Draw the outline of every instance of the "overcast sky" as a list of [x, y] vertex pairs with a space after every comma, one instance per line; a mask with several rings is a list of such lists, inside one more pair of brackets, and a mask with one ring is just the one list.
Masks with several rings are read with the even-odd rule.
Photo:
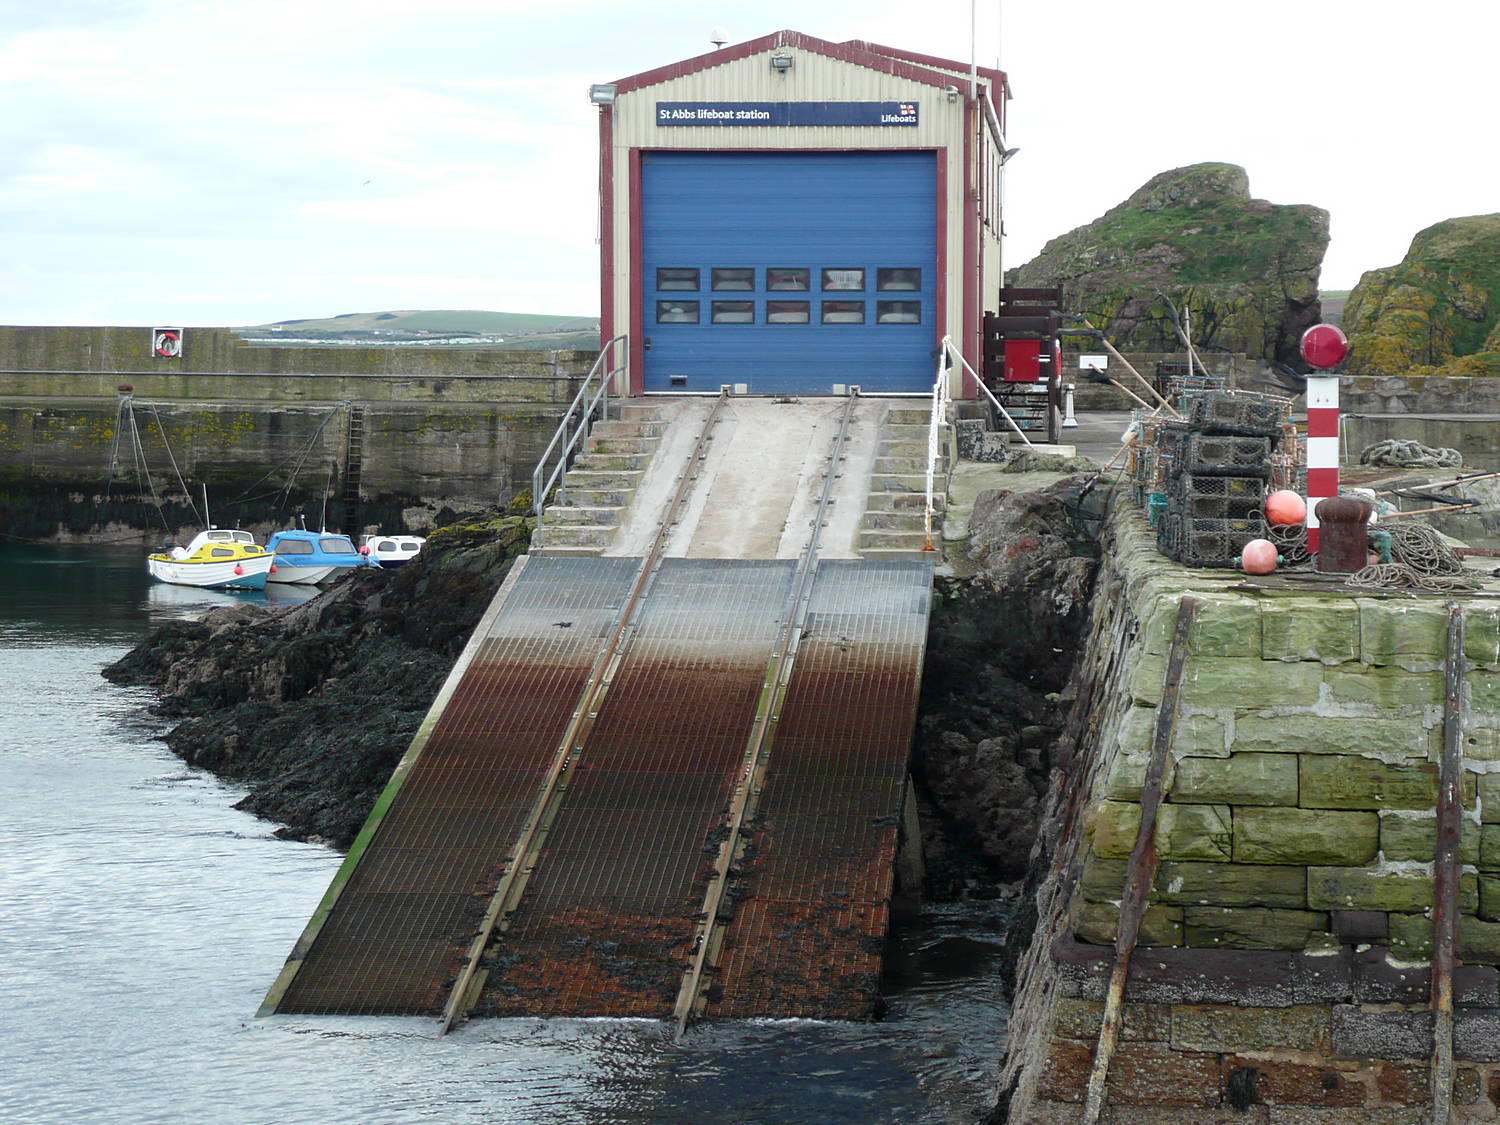
[[[578, 315], [597, 313], [596, 124], [586, 87], [703, 52], [716, 25], [738, 42], [785, 27], [835, 41], [861, 38], [964, 60], [970, 57], [970, 5], [964, 0], [759, 0], [755, 3], [659, 0], [0, 0], [0, 323], [234, 325], [380, 309], [469, 308]], [[1364, 270], [1398, 262], [1416, 231], [1447, 217], [1500, 211], [1500, 147], [1493, 142], [1500, 3], [1475, 0], [979, 0], [979, 58], [1011, 74], [1010, 144], [1021, 149], [1009, 167], [1006, 264], [1021, 264], [1051, 238], [1095, 218], [1161, 170], [1210, 159], [1245, 166], [1253, 195], [1278, 203], [1315, 203], [1333, 214], [1323, 287], [1350, 288]]]

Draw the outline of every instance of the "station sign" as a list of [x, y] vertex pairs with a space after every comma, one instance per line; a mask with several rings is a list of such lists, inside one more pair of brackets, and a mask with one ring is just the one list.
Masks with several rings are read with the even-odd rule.
[[656, 124], [660, 126], [913, 126], [919, 125], [919, 102], [656, 102]]

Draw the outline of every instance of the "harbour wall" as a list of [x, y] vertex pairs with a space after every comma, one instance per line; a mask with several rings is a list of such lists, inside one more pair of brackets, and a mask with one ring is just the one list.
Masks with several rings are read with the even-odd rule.
[[[1104, 1122], [1414, 1125], [1432, 1114], [1434, 1034], [1430, 1012], [1438, 762], [1444, 728], [1445, 599], [1362, 596], [1327, 583], [1310, 589], [1251, 587], [1235, 572], [1187, 571], [1161, 556], [1138, 508], [1117, 497], [1107, 521], [1091, 629], [1069, 741], [1062, 745], [1033, 869], [1045, 874], [1037, 893], [1037, 927], [1020, 962], [1004, 1078], [1011, 1123], [1080, 1121], [1114, 954], [1115, 931], [1174, 629], [1183, 595], [1196, 597], [1156, 835], [1158, 863], [1124, 998], [1123, 1033], [1111, 1065]], [[1500, 670], [1500, 602], [1480, 595], [1457, 598], [1466, 619], [1467, 690], [1462, 707], [1462, 853], [1455, 989], [1453, 1098], [1455, 1122], [1494, 1121], [1500, 1101]]]
[[0, 328], [0, 531], [17, 538], [125, 538], [186, 528], [195, 518], [187, 496], [206, 484], [217, 519], [256, 528], [284, 525], [294, 507], [346, 530], [422, 531], [464, 513], [495, 506], [530, 486], [531, 472], [596, 355], [587, 351], [545, 352], [441, 348], [249, 347], [227, 329], [189, 329], [180, 359], [150, 357], [148, 328]]

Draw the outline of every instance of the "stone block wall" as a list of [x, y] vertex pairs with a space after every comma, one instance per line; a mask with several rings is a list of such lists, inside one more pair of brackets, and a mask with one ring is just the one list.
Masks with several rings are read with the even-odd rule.
[[[1160, 858], [1128, 987], [1124, 1040], [1111, 1068], [1111, 1121], [1145, 1120], [1127, 1107], [1149, 1107], [1154, 1122], [1240, 1121], [1425, 1121], [1430, 1110], [1430, 967], [1438, 763], [1442, 739], [1446, 615], [1443, 598], [1358, 597], [1336, 585], [1307, 590], [1256, 588], [1230, 572], [1186, 571], [1158, 555], [1138, 509], [1120, 501], [1112, 512], [1085, 688], [1090, 697], [1080, 742], [1054, 789], [1054, 826], [1045, 843], [1052, 874], [1037, 896], [1040, 923], [1020, 973], [1006, 1075], [1013, 1121], [1074, 1121], [1086, 1087], [1129, 856], [1140, 820], [1139, 800], [1180, 599], [1187, 592], [1197, 599], [1156, 840]], [[1477, 596], [1464, 601], [1468, 671], [1464, 716], [1463, 852], [1456, 1047], [1458, 1121], [1495, 1120], [1500, 1099], [1500, 739], [1500, 603]]]

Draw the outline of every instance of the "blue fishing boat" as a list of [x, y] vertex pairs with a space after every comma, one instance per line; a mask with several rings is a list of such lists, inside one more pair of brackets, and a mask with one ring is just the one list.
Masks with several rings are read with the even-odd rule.
[[268, 577], [272, 583], [315, 584], [330, 581], [348, 569], [379, 565], [358, 550], [348, 536], [325, 531], [314, 532], [303, 529], [287, 529], [273, 533], [266, 548], [275, 555], [275, 563]]

